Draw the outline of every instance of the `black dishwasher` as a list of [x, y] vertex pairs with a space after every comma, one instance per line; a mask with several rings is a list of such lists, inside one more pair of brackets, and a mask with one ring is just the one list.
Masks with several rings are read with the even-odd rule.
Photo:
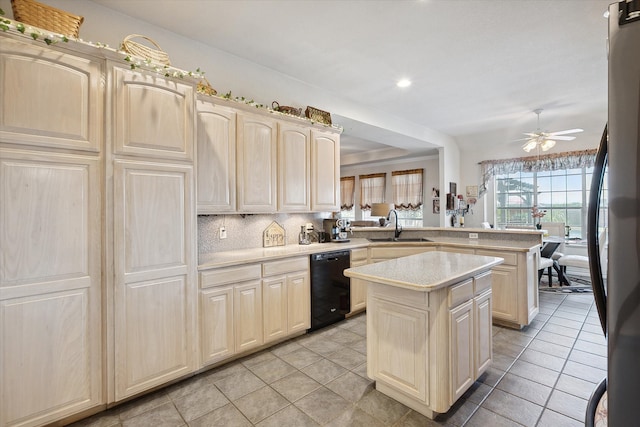
[[350, 279], [343, 274], [344, 270], [350, 267], [350, 250], [335, 251], [315, 254], [311, 255], [310, 263], [311, 289], [311, 330], [315, 330], [345, 319], [345, 315], [350, 311]]

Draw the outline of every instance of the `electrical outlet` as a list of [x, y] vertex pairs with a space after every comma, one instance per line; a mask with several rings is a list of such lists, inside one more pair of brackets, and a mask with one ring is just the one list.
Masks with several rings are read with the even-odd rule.
[[226, 239], [227, 237], [227, 232], [225, 227], [223, 225], [219, 230], [220, 239]]
[[478, 233], [469, 233], [469, 239], [478, 239]]

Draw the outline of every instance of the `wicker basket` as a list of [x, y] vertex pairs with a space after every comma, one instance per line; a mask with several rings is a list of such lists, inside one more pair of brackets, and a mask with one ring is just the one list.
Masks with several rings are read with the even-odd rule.
[[84, 18], [50, 6], [31, 0], [11, 0], [14, 19], [25, 24], [40, 28], [67, 36], [78, 37], [80, 25], [84, 22]]
[[296, 116], [301, 116], [302, 110], [301, 108], [297, 108], [289, 106], [280, 106], [278, 102], [277, 101], [273, 101], [272, 106], [272, 110]]
[[[168, 54], [161, 50], [160, 46], [152, 39], [143, 35], [131, 34], [124, 39], [121, 45], [121, 50], [130, 54], [150, 60], [159, 63], [166, 65], [171, 65], [169, 59]], [[135, 38], [140, 38], [145, 40], [149, 43], [153, 45], [154, 49], [145, 45], [133, 40]]]
[[330, 113], [310, 106], [309, 105], [305, 111], [305, 116], [310, 119], [317, 122], [322, 123], [329, 125], [332, 125]]
[[204, 78], [198, 83], [197, 88], [197, 92], [205, 94], [210, 96], [214, 96], [218, 93], [217, 92], [211, 85], [209, 81], [205, 78]]

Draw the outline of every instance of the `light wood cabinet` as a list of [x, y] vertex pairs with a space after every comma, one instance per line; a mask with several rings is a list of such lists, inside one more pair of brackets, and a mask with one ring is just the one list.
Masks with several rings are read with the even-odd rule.
[[482, 272], [471, 278], [465, 279], [448, 287], [439, 288], [428, 292], [401, 288], [372, 281], [368, 282], [367, 305], [367, 375], [376, 381], [376, 389], [398, 401], [431, 418], [447, 411], [454, 404], [488, 367], [492, 360], [491, 327], [491, 272]]
[[198, 214], [207, 214], [236, 211], [236, 113], [233, 109], [219, 106], [208, 100], [198, 99], [196, 104], [197, 118], [197, 208]]
[[264, 341], [263, 336], [262, 285], [261, 280], [253, 280], [234, 287], [234, 300], [235, 342], [237, 352], [243, 352], [262, 345]]
[[278, 126], [278, 212], [308, 212], [310, 208], [310, 133], [308, 127], [279, 121]]
[[115, 91], [114, 114], [114, 153], [120, 155], [129, 155], [142, 157], [147, 159], [156, 158], [193, 161], [194, 97], [194, 86], [156, 75], [117, 67], [112, 67]]
[[[363, 311], [366, 307], [366, 281], [362, 280], [363, 279], [350, 278], [350, 292], [351, 306], [350, 315]], [[368, 264], [368, 250], [365, 248], [351, 249], [351, 258], [350, 267], [356, 267]]]
[[201, 318], [200, 327], [201, 365], [203, 366], [231, 357], [235, 352], [233, 306], [233, 286], [226, 286], [206, 289], [200, 292], [200, 313]]
[[104, 352], [102, 282], [103, 221], [102, 216], [102, 166], [104, 85], [102, 79], [103, 63], [95, 58], [81, 54], [74, 54], [3, 34], [0, 40], [0, 425], [45, 425], [79, 412], [94, 410], [105, 403], [103, 375]]
[[476, 249], [475, 254], [482, 255], [500, 257], [505, 260], [503, 264], [494, 267], [492, 308], [493, 312], [493, 321], [505, 326], [519, 328], [529, 324], [538, 313], [539, 309], [537, 278], [537, 272], [534, 262], [534, 252], [511, 252], [482, 249]]
[[195, 220], [193, 193], [193, 167], [189, 165], [144, 162], [127, 160], [115, 160], [114, 165], [114, 233], [115, 375], [115, 401], [120, 400], [189, 373], [195, 368], [193, 343], [195, 298], [194, 257]]
[[277, 125], [275, 120], [257, 115], [241, 112], [237, 116], [237, 211], [243, 213], [268, 213], [275, 212], [277, 207]]
[[[98, 157], [39, 151], [7, 149], [0, 147], [0, 285], [0, 413], [0, 425], [43, 425], [104, 403], [102, 375], [103, 357], [101, 268], [102, 242], [100, 161]], [[10, 60], [31, 62], [37, 59], [24, 57]], [[4, 63], [3, 72], [14, 66], [10, 63]], [[48, 86], [39, 86], [42, 93], [47, 94]]]
[[451, 364], [450, 368], [451, 376], [451, 397], [450, 404], [452, 404], [472, 385], [476, 378], [474, 367], [474, 327], [473, 298], [449, 310], [450, 338], [450, 343], [451, 349], [450, 354]]
[[103, 138], [103, 86], [102, 82], [103, 62], [78, 54], [68, 54], [49, 48], [2, 36], [0, 43], [0, 141], [31, 146], [63, 148], [98, 153], [101, 149]]
[[311, 133], [311, 211], [320, 211], [335, 212], [340, 210], [340, 137], [337, 133], [321, 131], [313, 129]]
[[263, 285], [264, 335], [265, 343], [277, 340], [292, 334], [306, 330], [310, 327], [310, 295], [309, 258], [305, 256], [278, 261], [274, 261], [263, 264]]

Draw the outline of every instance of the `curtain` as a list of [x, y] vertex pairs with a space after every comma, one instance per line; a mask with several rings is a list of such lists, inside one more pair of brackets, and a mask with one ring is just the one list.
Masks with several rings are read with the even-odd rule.
[[595, 156], [598, 149], [589, 149], [591, 150], [576, 151], [518, 158], [495, 160], [480, 161], [482, 180], [479, 190], [479, 196], [482, 196], [487, 190], [487, 185], [491, 178], [497, 175], [522, 171], [529, 172], [548, 171], [586, 167], [592, 167], [595, 162]]
[[350, 210], [354, 207], [355, 185], [355, 176], [349, 176], [347, 177], [341, 177], [340, 182], [340, 186], [341, 210]]
[[386, 173], [375, 173], [377, 174], [359, 175], [360, 183], [360, 206], [362, 210], [370, 210], [373, 203], [384, 203], [385, 199]]
[[397, 210], [417, 210], [423, 205], [423, 169], [411, 169], [413, 170], [395, 171], [392, 172], [393, 201]]

